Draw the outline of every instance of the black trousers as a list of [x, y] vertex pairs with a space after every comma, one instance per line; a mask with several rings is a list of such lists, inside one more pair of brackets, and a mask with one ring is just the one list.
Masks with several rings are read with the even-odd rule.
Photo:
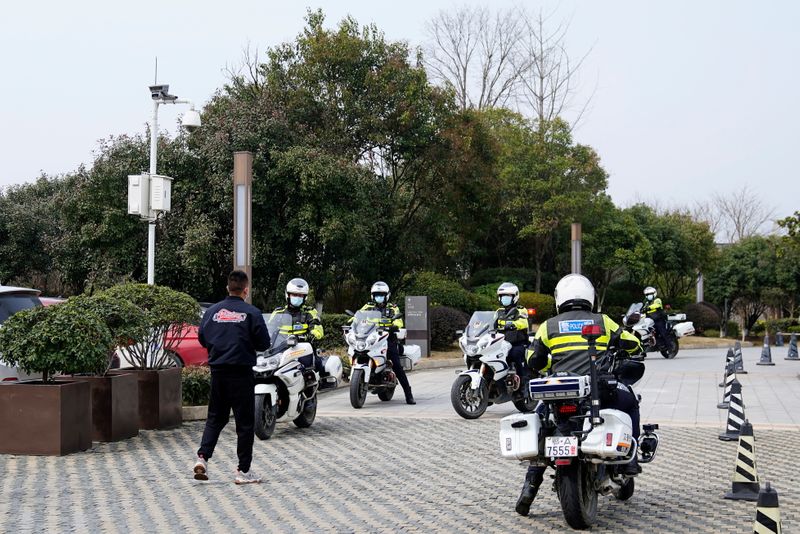
[[[607, 408], [616, 409], [624, 412], [631, 417], [633, 437], [638, 441], [640, 436], [640, 413], [638, 400], [631, 390], [623, 384], [618, 384], [616, 394], [611, 400], [601, 402], [601, 408]], [[543, 474], [546, 468], [543, 466], [538, 466], [530, 465], [526, 475], [531, 482], [536, 481], [541, 482]]]
[[304, 356], [297, 359], [305, 368], [313, 368], [322, 376], [324, 372], [324, 366], [322, 360], [316, 353], [316, 349], [314, 349], [314, 353], [310, 355]]
[[212, 458], [220, 433], [229, 421], [229, 412], [233, 410], [236, 427], [237, 439], [237, 453], [239, 461], [238, 467], [241, 472], [248, 472], [251, 465], [254, 440], [255, 406], [255, 396], [254, 391], [255, 381], [252, 368], [248, 367], [236, 367], [216, 369], [212, 367], [211, 374], [211, 388], [207, 419], [198, 455], [208, 460]]
[[509, 351], [507, 359], [512, 361], [515, 365], [517, 373], [522, 380], [530, 379], [530, 371], [525, 361], [525, 353], [527, 348], [525, 344], [514, 344]]
[[654, 327], [656, 331], [658, 345], [666, 346], [667, 336], [667, 322], [665, 317], [661, 316], [662, 317], [653, 317], [654, 323]]
[[392, 369], [396, 376], [398, 381], [403, 389], [405, 396], [408, 397], [412, 394], [409, 381], [400, 361], [400, 350], [399, 343], [390, 339], [387, 348], [387, 357], [391, 362], [393, 367]]

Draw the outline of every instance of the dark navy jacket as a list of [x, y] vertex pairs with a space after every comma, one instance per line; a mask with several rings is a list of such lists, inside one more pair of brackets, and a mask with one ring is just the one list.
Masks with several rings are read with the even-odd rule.
[[254, 366], [256, 362], [256, 351], [263, 351], [269, 347], [270, 341], [265, 322], [259, 309], [247, 303], [241, 297], [229, 296], [222, 301], [208, 308], [201, 321], [198, 331], [198, 339], [201, 345], [209, 350], [209, 364], [212, 368], [222, 366]]

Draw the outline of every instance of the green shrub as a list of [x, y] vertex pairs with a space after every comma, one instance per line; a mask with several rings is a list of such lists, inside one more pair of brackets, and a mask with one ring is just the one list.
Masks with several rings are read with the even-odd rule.
[[206, 366], [193, 366], [181, 368], [182, 390], [182, 402], [184, 406], [195, 406], [206, 405], [209, 403], [211, 384], [211, 377], [210, 368]]
[[535, 287], [535, 272], [533, 269], [519, 268], [490, 268], [474, 272], [468, 282], [468, 286], [474, 289], [480, 286], [493, 286], [495, 290], [502, 282], [511, 282], [517, 285], [522, 291], [531, 289]]
[[431, 308], [429, 316], [430, 322], [431, 347], [436, 350], [449, 349], [457, 338], [456, 331], [465, 329], [470, 316], [460, 310], [449, 307], [440, 306]]
[[719, 338], [720, 334], [719, 330], [711, 329], [707, 329], [703, 332], [703, 336], [709, 338]]
[[187, 294], [162, 286], [132, 283], [114, 286], [100, 294], [117, 301], [129, 301], [138, 307], [144, 314], [145, 328], [141, 336], [133, 338], [134, 343], [127, 347], [130, 360], [135, 367], [142, 369], [158, 369], [168, 365], [173, 347], [179, 340], [180, 336], [171, 336], [167, 338], [167, 333], [174, 329], [179, 329], [185, 324], [192, 324], [196, 322], [200, 312], [198, 302]]
[[740, 327], [738, 323], [734, 321], [728, 321], [726, 324], [726, 337], [737, 338], [740, 336]]
[[429, 307], [444, 306], [455, 308], [469, 313], [483, 303], [479, 297], [465, 289], [458, 281], [437, 273], [429, 272], [421, 272], [414, 275], [406, 287], [402, 290], [402, 295], [398, 295], [398, 301], [402, 302], [401, 296], [410, 295], [429, 296]]
[[687, 304], [685, 311], [688, 321], [692, 321], [697, 332], [700, 333], [707, 329], [719, 329], [721, 322], [721, 313], [719, 309], [711, 303], [705, 302]]
[[520, 295], [519, 303], [529, 309], [534, 309], [536, 313], [529, 318], [531, 323], [542, 323], [548, 319], [556, 315], [555, 300], [553, 296], [549, 295], [531, 292], [522, 292]]
[[18, 367], [28, 374], [41, 373], [44, 382], [49, 381], [57, 373], [65, 374], [104, 373], [108, 366], [109, 354], [114, 344], [111, 332], [102, 320], [91, 309], [75, 305], [69, 306], [59, 305], [48, 307], [41, 307], [20, 311], [9, 318], [0, 330], [0, 353], [7, 364]]
[[350, 317], [345, 314], [329, 314], [323, 313], [320, 317], [324, 331], [324, 336], [317, 344], [318, 348], [328, 350], [346, 345], [343, 338], [342, 326], [349, 324]]
[[798, 326], [790, 326], [787, 330], [788, 333], [793, 333], [800, 334], [800, 325]]
[[110, 331], [116, 346], [125, 346], [132, 340], [139, 339], [146, 334], [146, 318], [144, 312], [134, 304], [127, 300], [113, 298], [105, 293], [99, 293], [92, 296], [81, 295], [69, 298], [61, 305], [70, 307], [75, 306], [83, 310], [90, 310], [103, 320]]

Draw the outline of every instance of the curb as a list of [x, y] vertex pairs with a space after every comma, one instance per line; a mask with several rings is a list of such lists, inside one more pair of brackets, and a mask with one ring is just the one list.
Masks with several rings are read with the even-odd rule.
[[182, 418], [184, 422], [189, 421], [205, 421], [207, 417], [208, 408], [205, 404], [201, 406], [182, 406]]
[[452, 368], [461, 366], [464, 367], [464, 360], [461, 358], [429, 359], [422, 359], [415, 365], [414, 370], [426, 370], [431, 369]]

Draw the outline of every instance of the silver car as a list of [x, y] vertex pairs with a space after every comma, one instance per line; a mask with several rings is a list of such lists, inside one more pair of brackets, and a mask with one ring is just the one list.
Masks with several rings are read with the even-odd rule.
[[[42, 305], [39, 297], [40, 291], [32, 289], [0, 285], [0, 328], [2, 328], [2, 323], [16, 312]], [[5, 365], [0, 358], [0, 383], [15, 381], [22, 379], [34, 378], [27, 375], [21, 374], [16, 368]]]

